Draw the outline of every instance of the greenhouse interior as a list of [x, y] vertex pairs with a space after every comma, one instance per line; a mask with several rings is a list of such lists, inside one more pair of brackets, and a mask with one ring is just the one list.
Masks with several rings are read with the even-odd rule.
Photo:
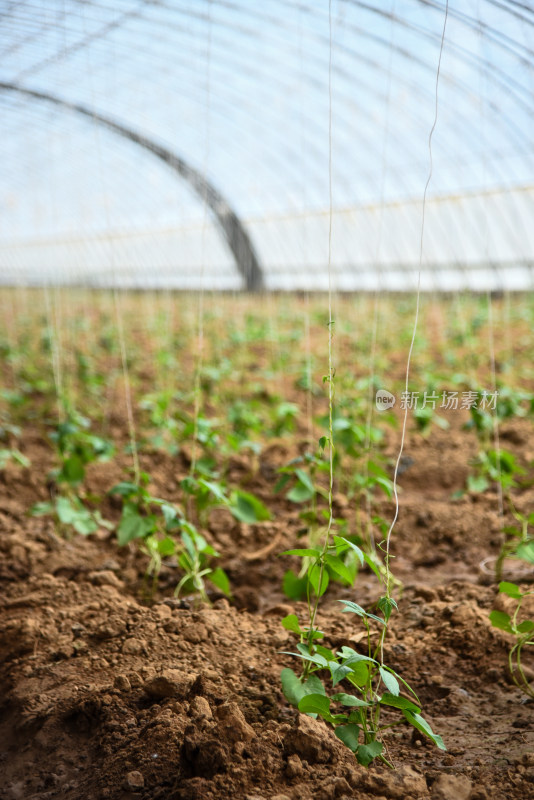
[[522, 0], [0, 0], [1, 207], [0, 230], [0, 798], [12, 800], [528, 800], [534, 790], [534, 1]]

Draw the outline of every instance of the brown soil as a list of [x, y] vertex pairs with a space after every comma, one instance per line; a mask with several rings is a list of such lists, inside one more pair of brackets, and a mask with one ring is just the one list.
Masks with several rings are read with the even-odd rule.
[[[296, 661], [281, 651], [294, 649], [293, 637], [279, 625], [282, 617], [294, 611], [304, 619], [305, 605], [287, 601], [281, 590], [281, 577], [295, 559], [276, 555], [295, 543], [300, 523], [294, 506], [273, 492], [273, 473], [299, 449], [289, 438], [271, 443], [255, 461], [239, 455], [228, 467], [232, 479], [268, 502], [274, 521], [255, 526], [240, 524], [222, 509], [212, 511], [207, 535], [219, 551], [233, 588], [233, 602], [213, 594], [211, 606], [172, 597], [177, 578], [173, 567], [164, 565], [156, 594], [148, 599], [142, 582], [146, 561], [133, 544], [121, 551], [108, 533], [60, 540], [50, 519], [27, 517], [28, 507], [47, 496], [44, 477], [51, 464], [50, 450], [37, 427], [25, 429], [19, 446], [32, 461], [31, 471], [10, 464], [0, 474], [0, 576], [3, 586], [0, 644], [1, 665], [0, 796], [4, 800], [40, 799], [179, 800], [372, 800], [521, 800], [534, 796], [534, 706], [511, 684], [507, 670], [508, 635], [491, 627], [488, 612], [500, 603], [487, 558], [498, 554], [501, 537], [496, 494], [489, 492], [451, 501], [451, 494], [465, 485], [468, 459], [476, 453], [476, 442], [462, 430], [459, 413], [446, 432], [435, 429], [427, 439], [411, 431], [405, 450], [400, 517], [393, 537], [394, 573], [399, 582], [399, 613], [393, 617], [384, 660], [409, 681], [423, 702], [423, 714], [446, 741], [446, 754], [403, 725], [387, 738], [387, 753], [396, 770], [379, 763], [363, 769], [326, 724], [289, 709], [280, 689], [279, 672]], [[341, 614], [337, 598], [351, 597], [366, 607], [378, 598], [377, 582], [370, 573], [362, 572], [353, 591], [334, 585], [325, 598], [319, 621], [329, 647], [361, 646], [362, 633], [350, 615]], [[143, 454], [143, 466], [152, 476], [155, 493], [172, 500], [186, 468], [183, 455]], [[532, 460], [532, 423], [519, 419], [508, 425], [507, 447], [524, 460]], [[118, 460], [89, 468], [87, 490], [102, 494], [124, 476]], [[128, 441], [124, 415], [116, 414], [115, 440]], [[345, 497], [336, 495], [337, 513], [352, 514]], [[525, 491], [517, 502], [522, 509], [532, 508], [533, 494]], [[116, 520], [119, 510], [106, 500], [105, 515]], [[390, 520], [394, 506], [383, 501], [380, 512]], [[386, 447], [393, 457], [399, 442], [396, 434]]]
[[[295, 511], [281, 500], [273, 522], [248, 528], [220, 510], [212, 512], [211, 533], [234, 587], [235, 603], [218, 598], [211, 607], [172, 599], [172, 587], [176, 581], [171, 568], [164, 568], [155, 603], [142, 600], [143, 559], [134, 548], [120, 551], [105, 535], [58, 540], [50, 520], [26, 518], [25, 511], [41, 495], [30, 474], [15, 466], [4, 470], [0, 518], [2, 528], [0, 569], [5, 593], [2, 603], [2, 798], [199, 798], [429, 798], [525, 798], [534, 796], [533, 707], [508, 682], [506, 666], [507, 636], [491, 627], [487, 618], [497, 593], [480, 561], [501, 541], [495, 499], [489, 496], [450, 501], [451, 491], [465, 480], [465, 436], [455, 431], [433, 434], [431, 441], [414, 436], [406, 451], [412, 463], [403, 476], [402, 513], [395, 535], [395, 574], [404, 586], [385, 655], [387, 662], [411, 681], [435, 730], [443, 735], [449, 750], [445, 754], [402, 727], [388, 738], [388, 754], [397, 767], [393, 772], [379, 764], [366, 770], [359, 765], [323, 722], [309, 719], [288, 708], [279, 687], [279, 672], [293, 660], [280, 652], [295, 647], [279, 620], [288, 612], [303, 613], [303, 605], [289, 603], [280, 592], [280, 578], [289, 561], [276, 555], [295, 540]], [[334, 597], [325, 601], [320, 621], [329, 646], [358, 645], [362, 633], [337, 609]], [[157, 455], [151, 467], [162, 491], [181, 468], [169, 456]], [[376, 582], [363, 572], [358, 581], [355, 597], [363, 604], [376, 600]], [[113, 466], [97, 467], [89, 481], [90, 488], [113, 483]], [[29, 441], [25, 451], [32, 457], [34, 476], [45, 451]], [[261, 497], [271, 490], [259, 471], [253, 488]], [[337, 597], [354, 595], [340, 588]], [[275, 450], [265, 453], [266, 465]]]

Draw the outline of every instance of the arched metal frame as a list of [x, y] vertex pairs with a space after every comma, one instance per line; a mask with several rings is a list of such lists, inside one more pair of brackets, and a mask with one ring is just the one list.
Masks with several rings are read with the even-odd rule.
[[244, 286], [247, 291], [254, 292], [261, 291], [264, 287], [263, 273], [256, 253], [250, 238], [238, 216], [220, 192], [207, 180], [205, 176], [174, 153], [143, 135], [122, 124], [98, 113], [85, 106], [66, 101], [54, 95], [29, 89], [15, 84], [0, 82], [0, 91], [14, 92], [29, 98], [50, 103], [69, 111], [85, 116], [111, 130], [115, 133], [142, 147], [157, 157], [184, 179], [213, 214], [222, 232], [235, 261], [237, 269], [244, 280]]

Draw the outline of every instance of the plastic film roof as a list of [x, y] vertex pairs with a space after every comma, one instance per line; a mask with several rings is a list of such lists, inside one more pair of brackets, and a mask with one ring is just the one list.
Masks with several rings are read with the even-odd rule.
[[[0, 276], [4, 283], [68, 283], [177, 288], [238, 289], [248, 286], [228, 233], [220, 225], [232, 213], [256, 259], [266, 289], [325, 289], [328, 283], [330, 212], [332, 285], [340, 289], [413, 289], [420, 258], [423, 191], [429, 178], [421, 263], [423, 288], [531, 288], [534, 259], [534, 3], [503, 0], [450, 0], [438, 81], [437, 71], [446, 9], [442, 0], [331, 0], [288, 0], [97, 0], [0, 1]], [[184, 167], [181, 175], [146, 147], [102, 123], [109, 120], [152, 146], [174, 155]], [[437, 109], [430, 164], [429, 138], [436, 114]]]

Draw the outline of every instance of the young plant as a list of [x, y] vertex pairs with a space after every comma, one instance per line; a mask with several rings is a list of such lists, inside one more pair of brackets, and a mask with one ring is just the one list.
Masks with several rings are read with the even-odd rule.
[[154, 591], [164, 557], [176, 557], [178, 567], [184, 572], [174, 591], [177, 596], [185, 587], [198, 593], [204, 602], [209, 602], [204, 581], [208, 580], [225, 594], [230, 596], [230, 587], [227, 575], [221, 568], [212, 569], [210, 563], [212, 557], [218, 557], [218, 553], [186, 518], [178, 507], [168, 501], [151, 495], [147, 488], [150, 478], [146, 473], [140, 473], [141, 484], [126, 481], [118, 484], [110, 490], [110, 494], [121, 496], [123, 504], [121, 517], [117, 530], [118, 546], [123, 546], [134, 540], [140, 540], [141, 550], [150, 558], [145, 577], [151, 576]]
[[94, 462], [107, 460], [113, 453], [113, 445], [106, 440], [91, 433], [89, 420], [79, 414], [72, 414], [49, 435], [55, 445], [59, 464], [49, 475], [53, 488], [52, 500], [35, 504], [30, 510], [31, 516], [53, 515], [61, 533], [72, 527], [78, 534], [87, 535], [95, 532], [101, 527], [112, 529], [113, 525], [102, 517], [99, 510], [93, 510], [85, 504], [85, 494], [82, 488], [87, 465]]
[[4, 470], [9, 462], [13, 462], [25, 468], [29, 468], [31, 465], [30, 459], [27, 457], [16, 448], [2, 448], [0, 451], [0, 470]]
[[418, 407], [413, 411], [413, 416], [417, 429], [422, 435], [424, 437], [428, 437], [434, 424], [443, 430], [446, 430], [450, 427], [448, 421], [443, 417], [436, 413], [435, 409], [429, 405], [424, 406], [426, 407]]
[[275, 437], [281, 436], [285, 433], [292, 433], [295, 428], [295, 421], [299, 412], [299, 408], [295, 403], [284, 401], [277, 404], [273, 411], [274, 416], [272, 432]]
[[252, 439], [252, 435], [258, 435], [261, 433], [263, 426], [262, 418], [257, 410], [257, 401], [247, 401], [240, 399], [235, 401], [229, 406], [227, 416], [231, 429], [226, 435], [225, 439], [231, 450], [236, 451], [247, 449], [256, 453], [260, 451], [261, 447], [260, 443]]
[[175, 392], [170, 391], [165, 391], [144, 395], [139, 404], [140, 408], [148, 412], [150, 425], [155, 430], [148, 439], [149, 445], [157, 449], [165, 450], [174, 456], [180, 450], [176, 440], [177, 439], [179, 426], [172, 413], [173, 403], [177, 400]]
[[[306, 524], [298, 533], [299, 536], [307, 536], [310, 554], [302, 556], [301, 568], [297, 574], [290, 569], [285, 572], [283, 580], [283, 592], [291, 599], [301, 599], [307, 592], [307, 571], [316, 555], [327, 529], [328, 519], [328, 512], [326, 508], [319, 508], [319, 501], [328, 501], [328, 492], [317, 483], [318, 473], [328, 471], [328, 463], [322, 456], [322, 449], [317, 454], [307, 453], [294, 459], [278, 470], [281, 476], [274, 488], [275, 493], [287, 489], [285, 497], [292, 502], [304, 506], [298, 517]], [[357, 564], [347, 548], [345, 581], [352, 586], [357, 573]], [[327, 567], [328, 578], [337, 576], [335, 572]], [[302, 555], [303, 550], [296, 550], [289, 553]], [[338, 519], [336, 524], [342, 524]]]
[[270, 512], [262, 502], [254, 495], [239, 489], [232, 490], [229, 495], [225, 486], [215, 480], [208, 480], [204, 477], [198, 478], [189, 475], [180, 482], [181, 487], [185, 494], [194, 499], [197, 515], [202, 525], [207, 525], [209, 509], [223, 507], [227, 508], [234, 517], [240, 521], [249, 524], [254, 524], [271, 519]]
[[509, 494], [510, 489], [517, 487], [517, 478], [525, 474], [525, 470], [520, 466], [512, 453], [504, 449], [498, 450], [490, 449], [486, 451], [480, 451], [477, 457], [472, 462], [474, 473], [468, 476], [467, 483], [468, 490], [476, 493], [486, 491], [492, 483], [500, 484], [504, 494]]
[[[282, 687], [287, 700], [301, 711], [315, 717], [320, 716], [333, 726], [336, 736], [353, 751], [359, 763], [367, 767], [376, 756], [392, 767], [383, 753], [384, 747], [382, 740], [385, 731], [406, 722], [428, 737], [441, 749], [446, 749], [442, 739], [421, 715], [421, 704], [415, 692], [397, 672], [383, 662], [381, 655], [386, 628], [392, 611], [397, 606], [394, 600], [385, 596], [378, 601], [377, 605], [383, 616], [367, 612], [355, 602], [344, 600], [344, 612], [353, 613], [360, 618], [367, 634], [367, 653], [362, 654], [345, 645], [337, 653], [317, 643], [323, 636], [322, 631], [301, 629], [296, 615], [288, 615], [282, 622], [285, 628], [299, 635], [298, 653], [290, 653], [304, 660], [305, 667], [300, 678], [288, 667], [281, 672]], [[338, 691], [329, 696], [319, 675], [324, 675], [333, 689], [344, 681], [351, 691]], [[377, 644], [372, 646], [372, 625], [381, 628]], [[401, 718], [392, 720], [390, 712], [397, 714]], [[313, 643], [310, 647], [310, 632]]]
[[[530, 684], [525, 674], [522, 664], [522, 657], [523, 647], [534, 646], [534, 620], [528, 619], [519, 620], [519, 615], [524, 598], [533, 595], [533, 591], [522, 592], [519, 586], [513, 583], [500, 581], [499, 586], [499, 591], [516, 601], [516, 606], [512, 615], [498, 610], [493, 610], [489, 617], [493, 626], [514, 636], [516, 641], [509, 651], [508, 663], [511, 676], [515, 684], [530, 698], [534, 698], [534, 689]], [[534, 564], [534, 552], [529, 548], [530, 561]]]
[[[383, 580], [385, 593], [377, 603], [377, 609], [383, 616], [367, 612], [353, 601], [344, 601], [344, 611], [358, 615], [367, 633], [367, 653], [361, 654], [346, 646], [335, 653], [317, 642], [325, 636], [317, 627], [317, 616], [320, 599], [328, 587], [330, 569], [346, 579], [347, 570], [341, 556], [347, 548], [352, 549], [363, 566], [364, 554], [356, 544], [334, 532], [333, 499], [334, 467], [335, 460], [333, 399], [334, 395], [333, 381], [335, 372], [332, 361], [333, 320], [329, 319], [329, 373], [323, 380], [329, 384], [328, 401], [329, 406], [328, 435], [321, 440], [321, 448], [329, 448], [328, 520], [321, 547], [291, 550], [286, 553], [310, 559], [306, 574], [308, 616], [306, 625], [302, 629], [296, 614], [285, 617], [281, 624], [299, 636], [298, 653], [289, 653], [303, 660], [303, 668], [300, 676], [287, 667], [281, 674], [282, 687], [287, 700], [301, 711], [314, 716], [319, 715], [334, 726], [336, 734], [354, 753], [361, 764], [369, 765], [376, 756], [389, 764], [383, 753], [382, 734], [400, 721], [381, 723], [381, 715], [385, 708], [395, 708], [402, 716], [401, 722], [407, 722], [431, 739], [439, 748], [446, 749], [441, 738], [435, 734], [420, 713], [420, 702], [405, 680], [383, 661], [384, 644], [391, 613], [397, 605], [391, 594], [392, 581], [389, 568], [389, 548], [386, 549], [386, 572]], [[320, 671], [331, 680], [333, 687], [346, 680], [352, 693], [338, 692], [329, 697], [322, 680], [317, 675]], [[373, 645], [371, 626], [379, 624], [380, 630], [377, 644]], [[401, 682], [410, 697], [401, 696]], [[376, 568], [377, 577], [381, 578], [381, 572]]]

